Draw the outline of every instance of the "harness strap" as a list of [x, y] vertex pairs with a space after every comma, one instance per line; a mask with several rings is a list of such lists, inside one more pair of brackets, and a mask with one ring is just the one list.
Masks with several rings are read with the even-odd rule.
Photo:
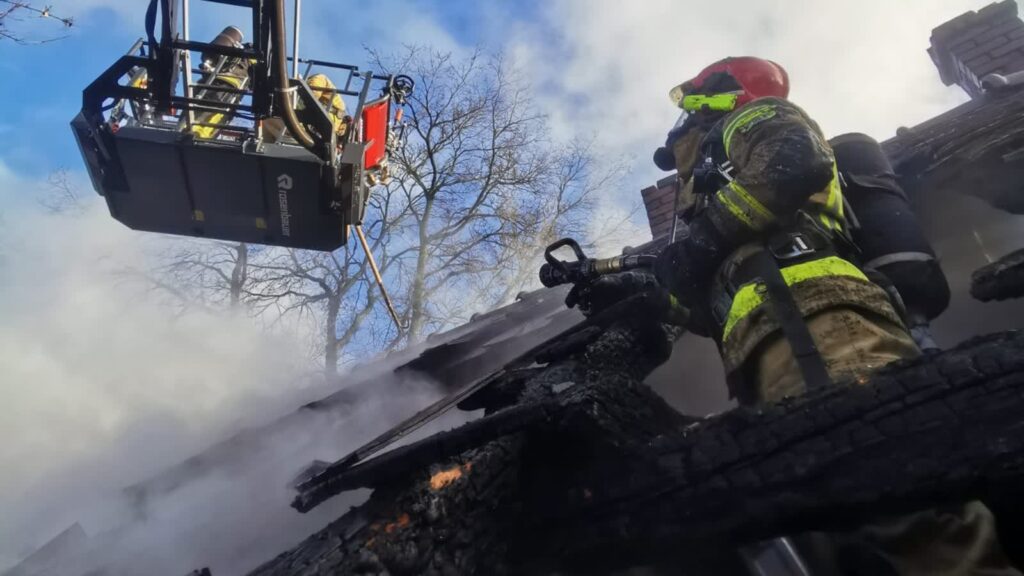
[[770, 309], [773, 313], [791, 347], [794, 356], [808, 390], [818, 389], [829, 385], [831, 380], [822, 357], [775, 259], [768, 250], [762, 250], [751, 256], [752, 264], [763, 283], [768, 298]]

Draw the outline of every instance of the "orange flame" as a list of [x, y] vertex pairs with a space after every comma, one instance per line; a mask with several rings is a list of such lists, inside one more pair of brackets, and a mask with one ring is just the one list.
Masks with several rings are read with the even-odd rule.
[[394, 533], [398, 529], [404, 528], [409, 525], [411, 521], [410, 517], [407, 513], [403, 513], [396, 521], [386, 524], [384, 528], [386, 534], [390, 534]]
[[468, 463], [462, 466], [456, 466], [449, 469], [440, 471], [431, 476], [430, 481], [430, 486], [432, 490], [437, 491], [446, 487], [462, 477], [464, 472], [469, 471], [472, 465]]

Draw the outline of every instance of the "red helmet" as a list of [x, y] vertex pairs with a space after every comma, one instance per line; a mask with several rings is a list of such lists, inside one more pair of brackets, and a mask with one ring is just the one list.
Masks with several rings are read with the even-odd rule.
[[[704, 69], [695, 77], [675, 87], [670, 91], [669, 96], [677, 106], [689, 110], [709, 105], [708, 97], [721, 95], [726, 97], [711, 103], [712, 109], [729, 110], [739, 107], [755, 99], [770, 96], [786, 98], [789, 92], [789, 80], [786, 71], [775, 62], [755, 57], [729, 57], [714, 63]], [[704, 98], [686, 98], [700, 95]]]

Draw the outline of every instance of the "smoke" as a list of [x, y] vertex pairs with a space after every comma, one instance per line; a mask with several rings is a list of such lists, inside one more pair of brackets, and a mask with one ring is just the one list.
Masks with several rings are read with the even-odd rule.
[[344, 494], [303, 515], [288, 507], [294, 493], [289, 486], [300, 472], [316, 459], [329, 461], [338, 458], [380, 431], [383, 423], [392, 423], [434, 398], [433, 390], [419, 382], [376, 382], [378, 393], [360, 399], [357, 406], [332, 412], [303, 411], [267, 432], [229, 442], [208, 452], [209, 460], [170, 470], [137, 488], [136, 498], [107, 499], [94, 516], [107, 520], [101, 531], [91, 530], [84, 520], [83, 524], [92, 537], [85, 553], [74, 557], [75, 568], [58, 574], [83, 574], [88, 569], [101, 569], [105, 575], [160, 574], [183, 575], [198, 567], [209, 567], [216, 576], [244, 574], [318, 530], [366, 497], [366, 491]]
[[[76, 554], [64, 568], [49, 567], [47, 574], [81, 574], [98, 567], [106, 574], [182, 574], [207, 565], [219, 576], [245, 572], [325, 525], [353, 500], [339, 499], [306, 516], [291, 510], [289, 481], [314, 459], [333, 460], [437, 396], [435, 387], [382, 379], [373, 396], [360, 400], [357, 412], [306, 411], [263, 434], [243, 433], [187, 467], [167, 469], [240, 431], [266, 424], [329, 392], [324, 384], [310, 378], [303, 348], [295, 335], [273, 336], [245, 317], [195, 308], [182, 312], [165, 307], [156, 296], [117, 272], [126, 268], [147, 269], [154, 243], [168, 240], [130, 231], [110, 218], [101, 200], [91, 195], [74, 210], [59, 215], [44, 210], [33, 200], [45, 192], [45, 185], [20, 179], [0, 162], [0, 319], [0, 551], [0, 571], [5, 570], [77, 521], [88, 536], [85, 554]], [[146, 484], [145, 498], [130, 499], [122, 489], [155, 477], [164, 479]]]

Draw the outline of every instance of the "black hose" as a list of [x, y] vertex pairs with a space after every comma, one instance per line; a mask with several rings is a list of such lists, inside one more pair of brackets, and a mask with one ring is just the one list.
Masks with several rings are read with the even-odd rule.
[[272, 28], [272, 40], [274, 59], [275, 75], [277, 79], [277, 85], [278, 103], [282, 118], [292, 137], [305, 148], [316, 154], [316, 143], [306, 129], [299, 121], [289, 94], [289, 77], [287, 69], [286, 39], [284, 0], [276, 0], [274, 11], [274, 24]]

